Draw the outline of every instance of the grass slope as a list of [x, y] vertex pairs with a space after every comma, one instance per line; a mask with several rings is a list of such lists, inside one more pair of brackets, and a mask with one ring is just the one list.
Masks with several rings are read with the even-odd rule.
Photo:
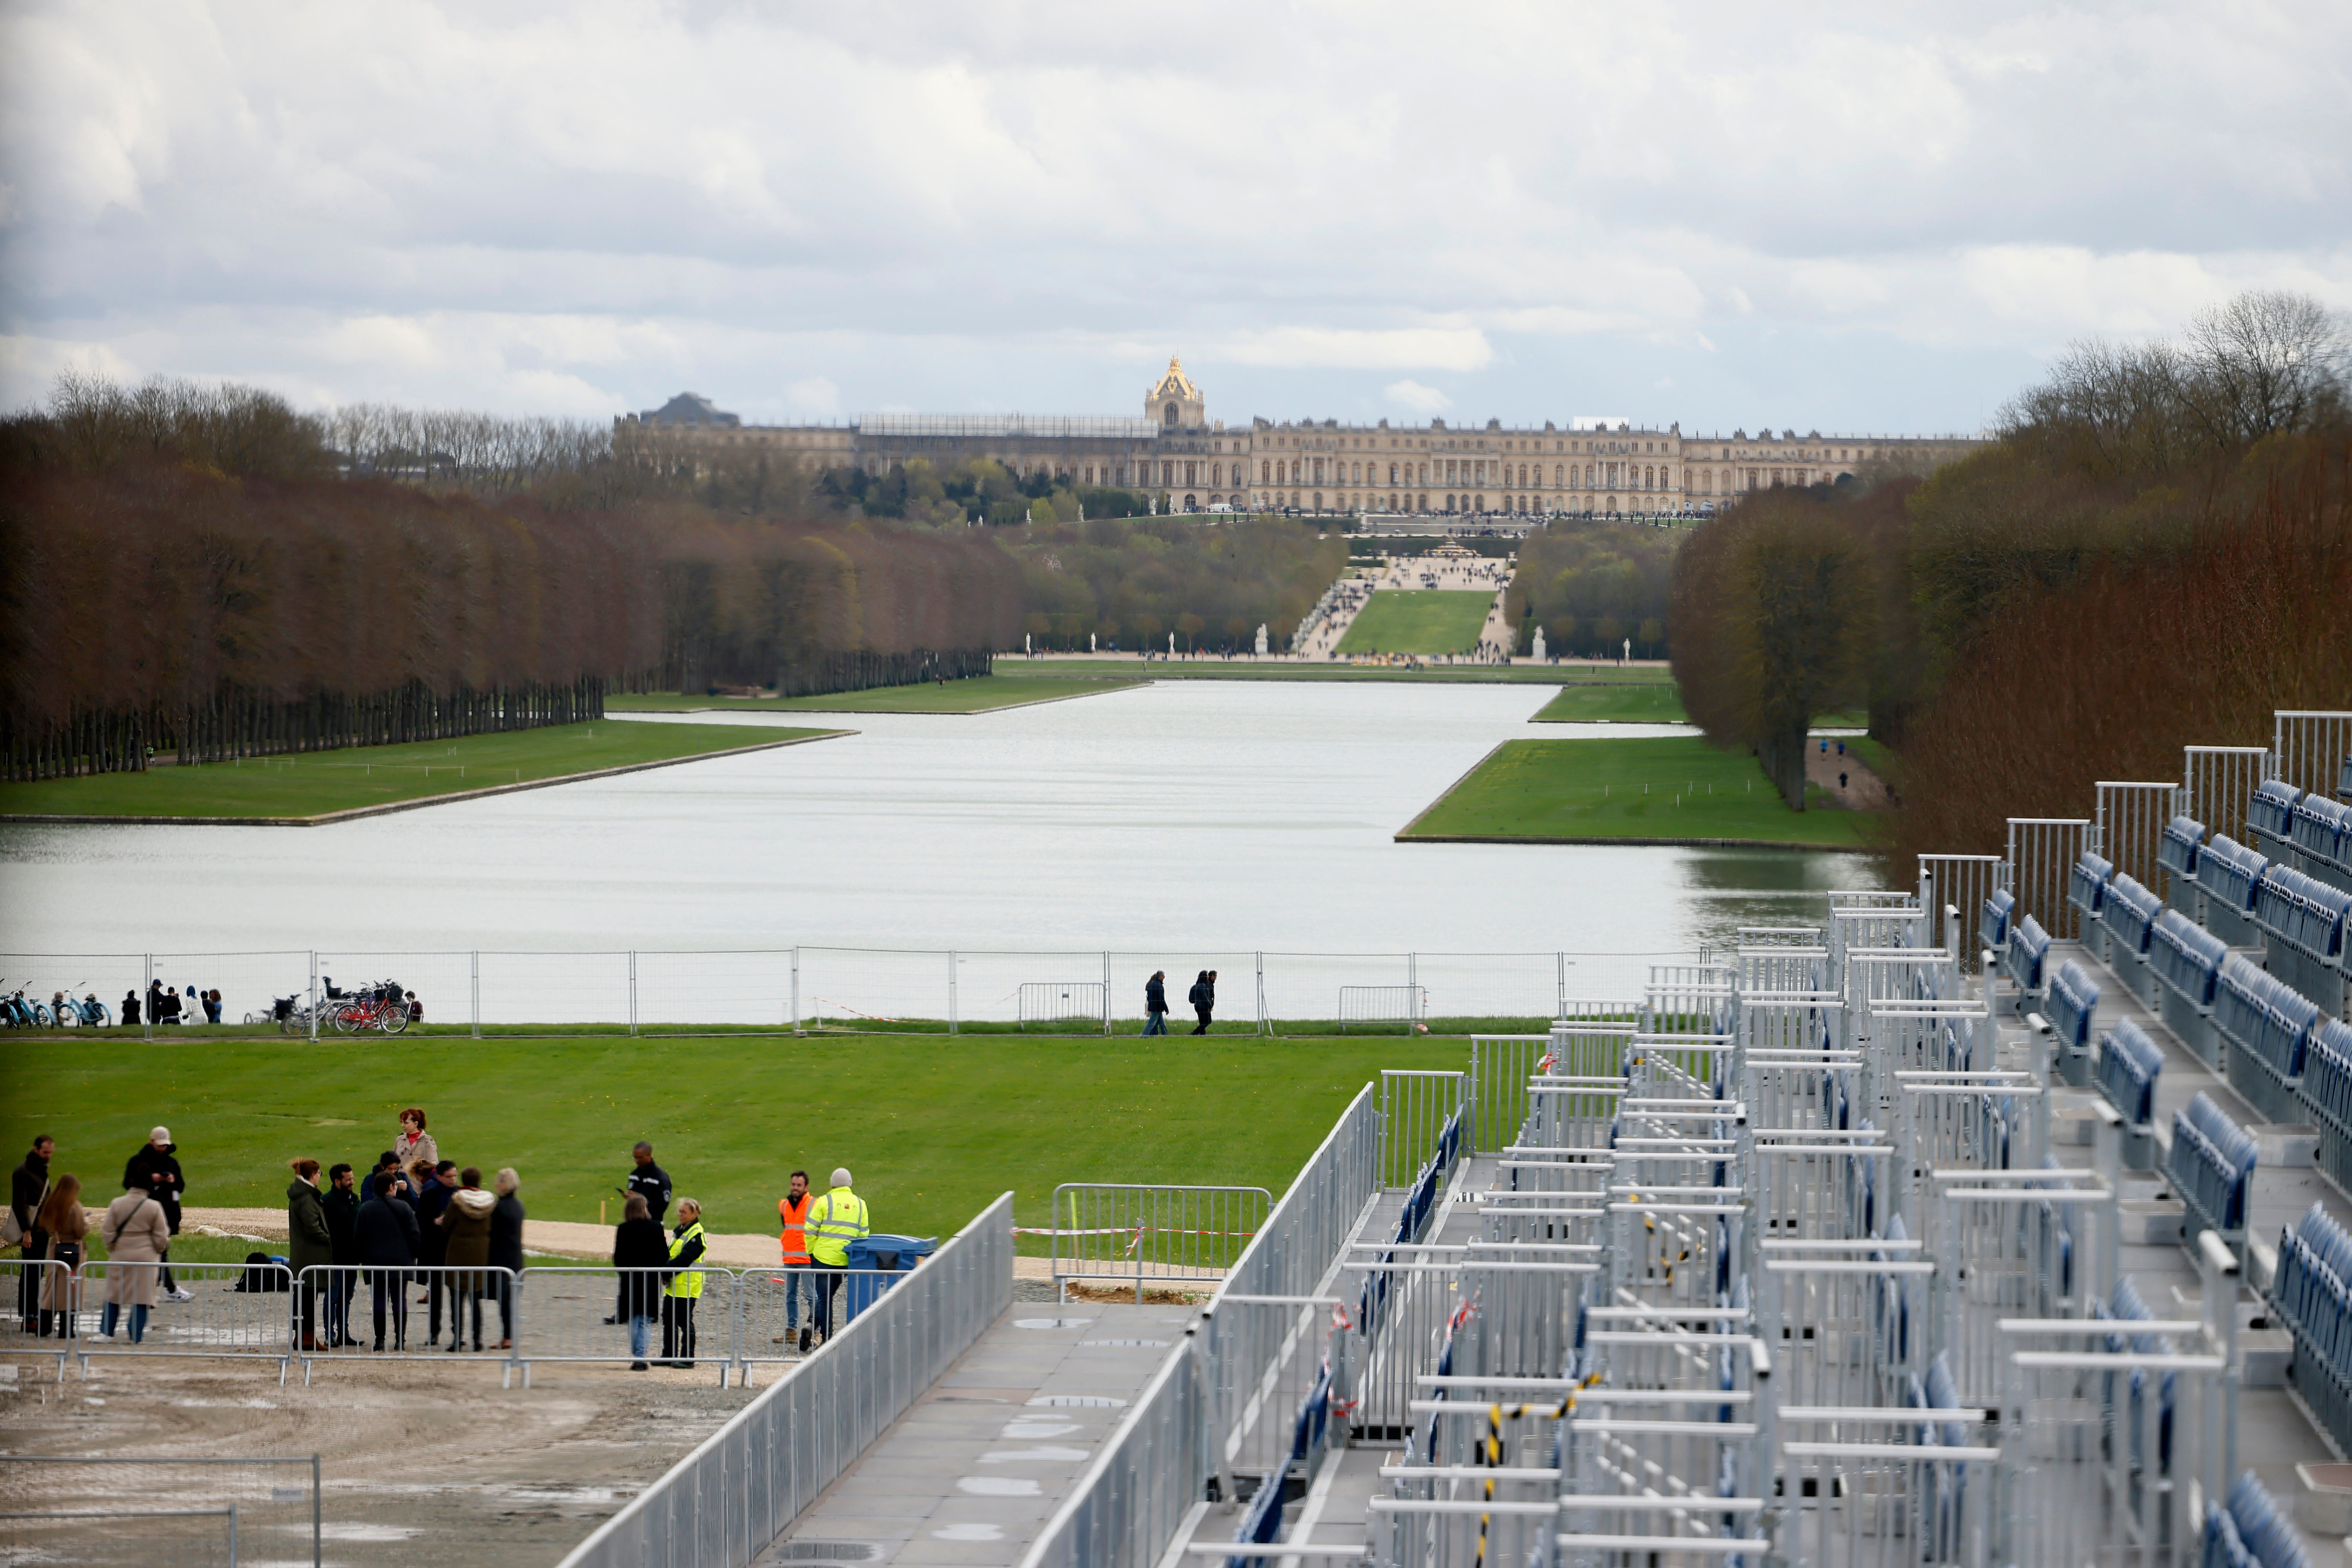
[[1279, 1195], [1357, 1090], [1383, 1067], [1458, 1068], [1467, 1064], [1462, 1038], [1268, 1042], [1212, 1037], [1203, 1041], [911, 1041], [891, 1038], [467, 1041], [320, 1045], [289, 1039], [0, 1053], [0, 1140], [15, 1161], [37, 1133], [58, 1139], [58, 1172], [78, 1172], [100, 1205], [117, 1192], [122, 1164], [158, 1121], [173, 1129], [194, 1205], [281, 1206], [293, 1156], [367, 1166], [391, 1142], [399, 1107], [424, 1105], [443, 1156], [488, 1170], [515, 1165], [535, 1218], [591, 1221], [629, 1169], [629, 1144], [646, 1137], [681, 1194], [701, 1199], [715, 1230], [752, 1233], [769, 1228], [792, 1169], [851, 1168], [882, 1232], [947, 1236], [1001, 1191], [1017, 1189], [1022, 1224], [1045, 1224], [1056, 1183], [1087, 1180], [1258, 1184]]
[[1367, 653], [1440, 654], [1464, 652], [1475, 647], [1494, 599], [1492, 594], [1477, 591], [1389, 589], [1373, 592], [1336, 648], [1340, 654]]
[[1505, 742], [1399, 836], [1402, 838], [1462, 837], [1522, 838], [1533, 841], [1603, 841], [1621, 838], [1726, 839], [1840, 848], [1864, 847], [1871, 819], [1863, 814], [1832, 810], [1787, 811], [1751, 757], [1717, 750], [1699, 737], [1516, 741]]
[[1664, 666], [1563, 665], [1441, 665], [1418, 668], [1396, 666], [1218, 658], [1155, 660], [1147, 665], [1130, 656], [1115, 662], [1109, 658], [1026, 659], [1017, 656], [1003, 656], [997, 666], [1040, 680], [1097, 680], [1105, 668], [1136, 668], [1150, 680], [1195, 679], [1331, 681], [1450, 681], [1550, 685], [1596, 679], [1624, 684], [1672, 683], [1672, 671]]
[[1628, 722], [1676, 723], [1688, 721], [1676, 688], [1670, 683], [1646, 682], [1639, 684], [1566, 687], [1533, 717], [1532, 722]]
[[26, 783], [0, 784], [0, 814], [214, 817], [299, 817], [696, 756], [828, 731], [811, 730], [600, 721], [410, 744], [370, 747]]
[[884, 688], [821, 696], [783, 699], [745, 699], [664, 693], [607, 697], [607, 709], [613, 711], [687, 712], [784, 711], [976, 713], [1127, 689], [1148, 682], [1149, 676], [1111, 677], [1091, 674], [1079, 678], [1049, 678], [1024, 675]]

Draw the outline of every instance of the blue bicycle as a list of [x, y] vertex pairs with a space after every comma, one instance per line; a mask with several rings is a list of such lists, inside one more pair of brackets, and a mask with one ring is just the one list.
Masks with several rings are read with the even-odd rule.
[[[91, 993], [77, 1001], [69, 993], [60, 992], [52, 996], [50, 1010], [59, 1026], [103, 1027], [111, 1026], [114, 1019], [110, 1010]], [[87, 981], [81, 986], [87, 989]]]

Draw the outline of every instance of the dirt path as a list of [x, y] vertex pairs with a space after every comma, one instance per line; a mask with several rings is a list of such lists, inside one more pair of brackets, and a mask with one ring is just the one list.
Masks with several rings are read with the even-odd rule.
[[1890, 809], [1893, 796], [1882, 778], [1864, 763], [1860, 755], [1850, 749], [1840, 754], [1838, 740], [1831, 738], [1826, 753], [1818, 737], [1809, 742], [1806, 754], [1808, 781], [1828, 792], [1841, 808], [1871, 811]]

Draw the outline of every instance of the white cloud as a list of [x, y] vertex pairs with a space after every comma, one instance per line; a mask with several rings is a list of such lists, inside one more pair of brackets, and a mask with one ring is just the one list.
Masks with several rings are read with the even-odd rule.
[[1390, 384], [1383, 392], [1391, 403], [1420, 415], [1438, 416], [1453, 406], [1453, 400], [1442, 391], [1410, 379], [1404, 379]]
[[1675, 405], [1638, 411], [1696, 422], [1971, 424], [2068, 336], [2158, 331], [2238, 287], [2274, 283], [2352, 300], [2352, 115], [2332, 63], [2352, 55], [2352, 7], [2302, 0], [2237, 11], [2154, 0], [2121, 28], [2105, 10], [2002, 0], [1966, 8], [1824, 8], [1802, 25], [1725, 0], [1647, 8], [1475, 2], [1437, 29], [1403, 0], [1272, 10], [1214, 0], [1185, 23], [1061, 0], [840, 7], [388, 0], [371, 7], [31, 0], [0, 15], [0, 392], [75, 355], [133, 371], [245, 376], [323, 400], [395, 397], [564, 413], [628, 410], [689, 385], [761, 418], [886, 405], [1122, 412], [1174, 347], [1225, 416], [1360, 411], [1383, 376], [1441, 378], [1463, 407], [1539, 418], [1672, 380]]

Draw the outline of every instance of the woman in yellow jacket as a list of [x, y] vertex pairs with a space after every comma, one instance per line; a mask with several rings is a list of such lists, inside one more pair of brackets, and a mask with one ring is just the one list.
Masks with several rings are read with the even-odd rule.
[[707, 1250], [698, 1202], [684, 1197], [677, 1205], [678, 1223], [669, 1245], [670, 1266], [675, 1269], [664, 1289], [662, 1362], [674, 1369], [692, 1366], [696, 1347], [695, 1309], [704, 1287], [705, 1274], [692, 1266], [703, 1258]]

